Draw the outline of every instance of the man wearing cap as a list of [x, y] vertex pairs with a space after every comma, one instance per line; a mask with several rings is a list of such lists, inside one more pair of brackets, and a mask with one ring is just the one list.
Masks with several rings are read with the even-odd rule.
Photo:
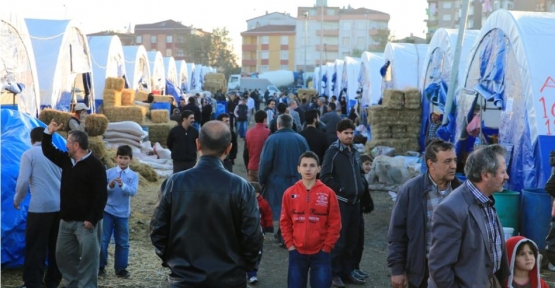
[[436, 134], [441, 124], [440, 114], [436, 111], [435, 111], [430, 114], [430, 122], [428, 128], [428, 130], [426, 136], [426, 144], [428, 144], [433, 140], [435, 139], [439, 139]]
[[71, 131], [76, 130], [85, 131], [85, 119], [87, 115], [87, 111], [89, 108], [83, 103], [77, 103], [74, 108], [74, 112], [68, 123], [69, 130]]

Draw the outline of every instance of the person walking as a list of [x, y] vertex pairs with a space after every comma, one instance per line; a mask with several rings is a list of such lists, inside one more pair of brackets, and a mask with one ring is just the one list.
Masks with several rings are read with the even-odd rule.
[[196, 140], [198, 137], [199, 133], [197, 129], [193, 127], [196, 119], [193, 112], [189, 110], [185, 110], [181, 115], [182, 120], [180, 124], [172, 128], [169, 133], [167, 139], [167, 146], [171, 151], [171, 155], [173, 162], [173, 172], [175, 173], [192, 168], [196, 163], [197, 156], [196, 145]]
[[316, 126], [319, 119], [317, 110], [310, 110], [305, 113], [305, 118], [306, 128], [298, 133], [305, 138], [311, 151], [315, 153], [319, 158], [323, 160], [325, 153], [329, 146], [325, 133], [317, 129]]
[[225, 123], [229, 126], [232, 137], [231, 140], [232, 147], [229, 154], [227, 156], [224, 160], [224, 166], [228, 171], [233, 173], [233, 165], [235, 164], [234, 160], [235, 161], [238, 149], [237, 140], [237, 135], [232, 129], [231, 131], [230, 120], [230, 115], [227, 113], [222, 113], [220, 114], [219, 114], [216, 120], [221, 121]]
[[156, 253], [162, 261], [162, 265], [169, 268], [171, 272], [168, 278], [169, 287], [218, 287], [243, 288], [247, 286], [246, 272], [255, 268], [263, 240], [257, 201], [253, 187], [244, 179], [226, 170], [223, 165], [223, 161], [231, 150], [231, 134], [228, 126], [220, 121], [209, 121], [202, 127], [197, 143], [197, 147], [201, 154], [198, 164], [193, 168], [183, 172], [174, 174], [163, 183], [160, 190], [160, 199], [155, 209], [150, 225], [150, 237]]
[[248, 130], [246, 134], [244, 150], [244, 157], [246, 165], [247, 171], [247, 176], [250, 182], [258, 182], [258, 178], [260, 159], [263, 147], [265, 142], [268, 138], [270, 134], [270, 130], [266, 126], [267, 116], [266, 118], [267, 113], [259, 110], [255, 114], [254, 118], [256, 123], [255, 126]]

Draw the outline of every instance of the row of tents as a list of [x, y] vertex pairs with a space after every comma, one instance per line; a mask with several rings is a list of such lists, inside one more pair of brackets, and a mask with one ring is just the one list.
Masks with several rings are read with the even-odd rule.
[[[499, 143], [508, 149], [507, 161], [510, 178], [507, 188], [516, 191], [528, 188], [543, 187], [551, 173], [549, 158], [550, 152], [555, 149], [555, 90], [555, 55], [552, 51], [555, 44], [555, 13], [498, 10], [490, 15], [480, 30], [466, 30], [464, 34], [456, 86], [449, 87], [450, 80], [459, 30], [439, 29], [428, 44], [388, 43], [383, 53], [364, 52], [361, 58], [348, 57], [315, 68], [313, 85], [320, 95], [338, 95], [344, 91], [350, 105], [354, 105], [359, 97], [362, 108], [378, 104], [385, 89], [397, 89], [418, 88], [422, 93], [422, 115], [420, 147], [424, 150], [425, 132], [428, 126], [431, 112], [438, 112], [447, 118], [436, 136], [455, 144], [459, 158], [471, 151], [477, 142]], [[466, 127], [475, 117], [480, 117], [481, 133], [478, 140], [467, 132]], [[448, 89], [455, 89], [451, 111], [446, 111]]]
[[75, 20], [21, 19], [16, 13], [0, 12], [0, 40], [3, 44], [0, 48], [0, 82], [2, 89], [0, 104], [4, 106], [17, 105], [18, 110], [33, 116], [37, 116], [40, 109], [47, 107], [68, 112], [72, 102], [85, 102], [95, 113], [95, 108], [102, 104], [104, 84], [107, 77], [122, 77], [126, 79], [126, 87], [139, 91], [164, 93], [178, 98], [185, 92], [202, 90], [205, 74], [215, 72], [214, 68], [181, 60], [175, 61], [173, 57], [164, 57], [160, 51], [146, 51], [143, 45], [133, 46], [123, 46], [118, 36], [86, 36]]

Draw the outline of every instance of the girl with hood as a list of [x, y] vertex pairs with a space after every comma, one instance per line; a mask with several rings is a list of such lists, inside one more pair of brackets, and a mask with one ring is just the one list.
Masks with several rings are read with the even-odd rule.
[[532, 288], [547, 288], [549, 287], [544, 280], [540, 278], [540, 274], [539, 270], [540, 260], [538, 256], [538, 249], [536, 244], [531, 240], [521, 236], [516, 236], [508, 239], [506, 245], [511, 273], [508, 278], [505, 287], [512, 288], [523, 288], [527, 287]]

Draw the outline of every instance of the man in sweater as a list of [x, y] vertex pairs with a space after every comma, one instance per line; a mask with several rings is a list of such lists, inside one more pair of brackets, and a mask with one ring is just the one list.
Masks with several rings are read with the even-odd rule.
[[[31, 199], [28, 210], [25, 243], [25, 257], [23, 269], [23, 280], [26, 287], [41, 287], [43, 280], [46, 287], [58, 287], [62, 277], [57, 265], [55, 254], [59, 223], [60, 197], [60, 186], [61, 170], [43, 155], [41, 145], [44, 128], [36, 127], [30, 133], [32, 147], [22, 154], [19, 175], [17, 179], [16, 192], [13, 205], [18, 211], [30, 185]], [[44, 277], [45, 265], [45, 260], [47, 256], [49, 265], [46, 275]]]
[[193, 112], [189, 110], [186, 110], [180, 114], [182, 118], [181, 124], [174, 127], [169, 132], [167, 140], [167, 147], [171, 150], [171, 154], [173, 162], [173, 169], [174, 173], [187, 170], [193, 167], [196, 163], [197, 155], [196, 144], [196, 140], [199, 134], [197, 129], [193, 127], [193, 123], [195, 123], [195, 117]]
[[60, 196], [60, 223], [56, 249], [57, 264], [62, 274], [67, 287], [80, 287], [87, 288], [98, 287], [98, 274], [102, 218], [107, 199], [107, 177], [104, 165], [94, 156], [89, 148], [88, 136], [85, 132], [77, 130], [69, 132], [66, 146], [67, 152], [60, 151], [52, 145], [52, 135], [62, 127], [63, 123], [57, 124], [53, 119], [44, 131], [41, 147], [44, 154], [47, 158], [62, 169]]
[[258, 182], [258, 177], [260, 157], [264, 144], [266, 140], [270, 134], [270, 130], [266, 127], [267, 113], [263, 111], [257, 111], [254, 117], [256, 122], [255, 126], [247, 131], [246, 135], [244, 153], [246, 161], [248, 178], [250, 182]]

